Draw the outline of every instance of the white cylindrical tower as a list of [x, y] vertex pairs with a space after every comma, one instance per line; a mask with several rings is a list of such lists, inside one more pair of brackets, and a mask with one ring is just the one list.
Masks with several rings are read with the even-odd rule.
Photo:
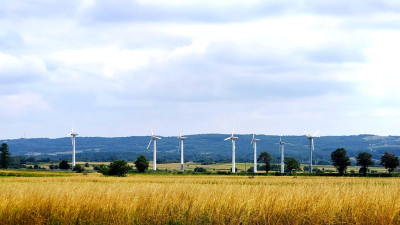
[[236, 173], [235, 160], [235, 141], [236, 140], [232, 139], [232, 173]]
[[156, 171], [156, 139], [154, 139], [153, 142], [154, 147], [153, 156], [153, 170]]
[[181, 170], [183, 173], [184, 169], [184, 150], [183, 143], [183, 139], [179, 140], [181, 141]]
[[284, 144], [281, 144], [281, 173], [284, 173]]
[[254, 170], [253, 168], [254, 173], [257, 173], [257, 153], [256, 142], [255, 141], [253, 142], [254, 148]]

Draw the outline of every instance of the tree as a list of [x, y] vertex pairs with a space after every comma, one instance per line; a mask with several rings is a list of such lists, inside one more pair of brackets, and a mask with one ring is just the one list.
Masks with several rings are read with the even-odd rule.
[[399, 158], [394, 155], [387, 152], [385, 152], [385, 154], [381, 157], [381, 161], [380, 165], [384, 166], [388, 171], [390, 173], [394, 171], [399, 165]]
[[8, 168], [10, 162], [11, 156], [10, 152], [9, 152], [7, 143], [2, 143], [1, 147], [0, 148], [0, 153], [1, 151], [0, 158], [0, 164], [1, 168], [6, 169]]
[[350, 159], [347, 155], [347, 153], [345, 149], [343, 148], [339, 148], [337, 149], [331, 153], [331, 160], [333, 165], [338, 171], [340, 175], [343, 175], [348, 166], [351, 164]]
[[259, 154], [258, 161], [261, 161], [266, 164], [265, 165], [266, 167], [265, 166], [266, 173], [268, 173], [271, 167], [270, 161], [271, 163], [272, 158], [269, 153], [265, 152], [263, 152]]
[[204, 168], [202, 167], [196, 167], [194, 170], [194, 172], [205, 173], [208, 171]]
[[90, 167], [89, 163], [85, 163], [84, 167], [85, 166], [86, 167]]
[[66, 170], [70, 169], [71, 167], [69, 163], [67, 162], [69, 161], [63, 160], [59, 163], [59, 169]]
[[286, 169], [288, 170], [290, 175], [291, 175], [292, 170], [295, 170], [300, 168], [300, 164], [299, 163], [295, 158], [287, 157], [286, 156], [285, 161], [284, 159]]
[[146, 171], [144, 170], [147, 170], [149, 166], [149, 162], [145, 156], [144, 155], [140, 155], [134, 163], [136, 168], [137, 168], [138, 171], [142, 173]]
[[73, 169], [73, 171], [76, 171], [77, 173], [81, 173], [86, 169], [81, 165], [76, 165]]
[[110, 162], [109, 168], [108, 175], [115, 176], [123, 177], [124, 176], [129, 172], [130, 168], [128, 164], [125, 160], [118, 160], [111, 163]]
[[374, 164], [372, 160], [372, 155], [370, 153], [364, 152], [363, 153], [359, 153], [356, 159], [357, 159], [357, 164], [355, 165], [361, 166], [360, 171], [364, 174], [362, 175], [366, 176], [367, 170], [369, 166], [373, 166]]

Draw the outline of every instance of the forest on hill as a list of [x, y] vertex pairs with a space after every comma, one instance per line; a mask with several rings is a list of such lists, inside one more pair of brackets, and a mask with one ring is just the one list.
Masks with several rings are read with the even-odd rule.
[[[145, 155], [148, 159], [152, 159], [152, 154], [153, 146], [148, 150], [146, 149], [150, 139], [150, 136], [134, 136], [130, 137], [116, 137], [112, 138], [98, 137], [76, 137], [76, 147], [77, 153], [76, 157], [78, 161], [111, 161], [119, 159], [133, 161], [140, 155]], [[400, 136], [353, 135], [351, 136], [323, 136], [314, 139], [315, 145], [315, 150], [313, 154], [313, 160], [315, 164], [330, 164], [330, 156], [331, 152], [338, 148], [345, 148], [351, 158], [356, 157], [359, 152], [368, 152], [372, 154], [374, 160], [380, 160], [380, 157], [387, 151], [396, 155], [400, 155]], [[208, 163], [227, 162], [231, 162], [232, 146], [231, 141], [222, 141], [230, 135], [226, 134], [198, 134], [194, 135], [187, 135], [188, 139], [184, 141], [185, 161], [192, 161]], [[58, 160], [63, 159], [70, 159], [72, 150], [71, 139], [70, 137], [52, 139], [46, 138], [16, 139], [4, 140], [9, 146], [10, 151], [13, 156], [19, 155], [28, 157], [47, 158]], [[286, 142], [285, 149], [285, 156], [295, 158], [302, 163], [307, 163], [309, 159], [309, 140], [304, 136], [283, 136], [282, 141]], [[160, 163], [179, 162], [180, 158], [179, 143], [177, 137], [163, 137], [157, 143], [157, 161]], [[280, 157], [279, 150], [279, 136], [269, 135], [256, 135], [260, 140], [257, 144], [257, 153], [266, 151], [274, 157], [274, 161], [277, 163]], [[237, 162], [251, 162], [253, 158], [253, 149], [250, 143], [252, 135], [248, 134], [246, 135], [234, 135], [238, 137], [236, 143], [236, 156]]]

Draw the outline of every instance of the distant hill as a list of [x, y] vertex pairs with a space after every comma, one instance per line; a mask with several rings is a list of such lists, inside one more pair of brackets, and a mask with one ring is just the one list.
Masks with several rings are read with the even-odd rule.
[[[118, 159], [123, 159], [131, 161], [135, 160], [140, 154], [144, 154], [148, 159], [152, 159], [152, 149], [146, 150], [150, 137], [148, 136], [135, 136], [131, 137], [117, 137], [113, 138], [95, 137], [77, 137], [76, 142], [77, 156], [77, 160], [94, 161], [110, 161]], [[370, 152], [375, 160], [379, 160], [386, 150], [400, 156], [400, 136], [353, 135], [352, 136], [326, 136], [315, 138], [315, 150], [313, 154], [314, 163], [321, 164], [330, 163], [330, 153], [337, 148], [342, 147], [346, 149], [351, 157], [356, 157], [359, 152]], [[223, 141], [229, 134], [198, 134], [196, 135], [187, 135], [188, 139], [184, 141], [185, 147], [185, 161], [191, 161], [220, 162], [230, 162], [231, 158], [231, 141]], [[67, 137], [54, 139], [41, 138], [4, 140], [8, 143], [10, 151], [13, 156], [19, 155], [34, 156], [38, 158], [49, 157], [53, 159], [71, 159], [71, 139]], [[294, 157], [302, 163], [307, 163], [309, 158], [309, 140], [304, 136], [283, 136], [283, 141], [288, 142], [285, 146], [285, 156]], [[177, 137], [163, 137], [157, 143], [157, 157], [159, 162], [179, 162], [180, 154], [177, 147], [179, 143]], [[252, 162], [253, 150], [250, 144], [251, 135], [247, 135], [235, 135], [239, 137], [236, 143], [236, 157], [238, 162]], [[265, 135], [257, 135], [257, 138], [262, 139], [257, 143], [258, 153], [265, 151], [269, 152], [274, 157], [276, 162], [278, 162], [279, 156], [279, 136]]]

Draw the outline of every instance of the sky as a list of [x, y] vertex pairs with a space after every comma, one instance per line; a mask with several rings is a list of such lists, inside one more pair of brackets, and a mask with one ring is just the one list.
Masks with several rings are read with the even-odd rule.
[[230, 133], [235, 125], [235, 132], [240, 134], [303, 135], [305, 130], [311, 133], [321, 130], [320, 135], [355, 135], [359, 134], [400, 135], [400, 56], [400, 0], [340, 0], [330, 1], [272, 0], [268, 1], [246, 0], [191, 0], [131, 0], [117, 1], [91, 0], [29, 1], [1, 0], [0, 8], [0, 139], [47, 137], [54, 138], [67, 136], [75, 122], [75, 131], [82, 136], [96, 136], [109, 137], [149, 135], [150, 124], [155, 134], [165, 136], [206, 133]]

